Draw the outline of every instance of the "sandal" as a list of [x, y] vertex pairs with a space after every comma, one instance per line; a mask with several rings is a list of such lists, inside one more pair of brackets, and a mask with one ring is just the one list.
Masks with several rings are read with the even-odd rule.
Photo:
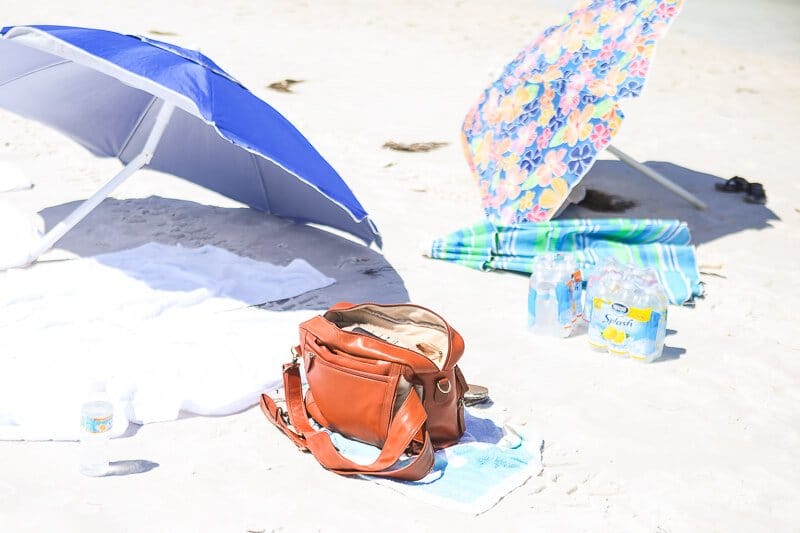
[[758, 183], [749, 183], [744, 201], [748, 203], [757, 204], [766, 204], [766, 196], [765, 191], [762, 184]]
[[719, 183], [715, 184], [716, 190], [723, 192], [731, 192], [736, 193], [746, 191], [749, 189], [750, 183], [746, 179], [739, 176], [734, 176], [726, 181], [725, 183]]

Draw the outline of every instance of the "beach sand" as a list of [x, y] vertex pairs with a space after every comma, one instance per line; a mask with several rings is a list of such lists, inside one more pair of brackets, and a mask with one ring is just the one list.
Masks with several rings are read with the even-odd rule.
[[[131, 437], [110, 442], [111, 460], [143, 473], [94, 479], [79, 475], [75, 442], [0, 442], [0, 531], [651, 531], [796, 531], [800, 525], [800, 346], [791, 302], [800, 296], [800, 283], [793, 273], [800, 258], [800, 196], [791, 131], [800, 121], [800, 43], [797, 36], [800, 10], [794, 2], [689, 1], [658, 49], [642, 99], [624, 103], [627, 118], [614, 144], [642, 161], [648, 161], [712, 205], [702, 213], [605, 155], [585, 182], [639, 202], [630, 215], [687, 219], [696, 241], [707, 294], [693, 308], [670, 308], [667, 348], [661, 361], [645, 366], [588, 351], [584, 335], [562, 340], [532, 337], [525, 330], [526, 277], [482, 272], [420, 257], [419, 243], [480, 220], [479, 197], [458, 143], [461, 120], [495, 73], [546, 26], [558, 22], [570, 2], [508, 0], [493, 6], [481, 1], [220, 1], [128, 2], [77, 0], [66, 2], [1, 2], [3, 24], [59, 24], [106, 28], [196, 46], [295, 124], [348, 182], [384, 234], [384, 255], [345, 240], [240, 209], [238, 204], [175, 178], [141, 170], [59, 245], [58, 253], [87, 255], [153, 241], [194, 246], [209, 243], [265, 261], [284, 264], [296, 254], [339, 281], [335, 286], [284, 305], [319, 309], [338, 300], [412, 301], [439, 311], [462, 333], [468, 343], [462, 366], [469, 381], [489, 386], [494, 403], [544, 435], [544, 471], [479, 517], [440, 510], [376, 485], [328, 473], [266, 422], [257, 407], [227, 418], [192, 417], [143, 427]], [[2, 111], [0, 115], [0, 160], [23, 168], [36, 187], [0, 196], [25, 211], [42, 214], [48, 224], [103, 183], [120, 165], [95, 158], [56, 132]], [[769, 202], [758, 207], [715, 191], [712, 185], [737, 174], [765, 184]], [[381, 148], [386, 141], [442, 141], [450, 144], [430, 153], [400, 153]], [[303, 80], [290, 94], [272, 91], [266, 85], [286, 77]], [[163, 208], [160, 216], [133, 216], [155, 203]], [[594, 216], [591, 212], [572, 207], [565, 216]]]

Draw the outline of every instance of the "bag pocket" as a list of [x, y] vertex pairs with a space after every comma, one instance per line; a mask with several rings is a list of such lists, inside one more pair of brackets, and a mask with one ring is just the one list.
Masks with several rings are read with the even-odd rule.
[[309, 388], [313, 393], [313, 397], [316, 408], [322, 416], [326, 427], [347, 437], [380, 447], [386, 441], [397, 384], [397, 377], [371, 373], [332, 363], [317, 355], [307, 366], [306, 371]]

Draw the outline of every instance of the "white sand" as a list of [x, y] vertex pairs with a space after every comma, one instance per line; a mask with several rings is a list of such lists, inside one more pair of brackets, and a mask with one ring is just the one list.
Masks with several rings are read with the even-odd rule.
[[[546, 439], [544, 472], [478, 518], [441, 511], [370, 483], [346, 479], [322, 470], [311, 457], [302, 455], [254, 409], [226, 418], [192, 418], [144, 427], [132, 437], [111, 442], [112, 459], [157, 468], [135, 475], [90, 479], [78, 475], [75, 443], [0, 443], [0, 531], [359, 531], [363, 530], [606, 531], [796, 531], [800, 524], [800, 348], [789, 302], [799, 296], [800, 220], [794, 129], [800, 121], [799, 9], [794, 2], [689, 1], [659, 49], [643, 99], [625, 106], [628, 118], [615, 144], [642, 160], [663, 162], [660, 168], [713, 205], [702, 215], [614, 161], [601, 162], [587, 180], [640, 200], [633, 214], [687, 218], [698, 242], [701, 263], [720, 266], [723, 277], [705, 277], [708, 295], [693, 308], [671, 309], [667, 355], [649, 367], [588, 352], [583, 336], [562, 341], [530, 337], [524, 329], [525, 277], [482, 273], [418, 256], [417, 243], [473, 222], [481, 216], [477, 194], [457, 141], [461, 119], [490, 77], [544, 27], [557, 21], [570, 2], [476, 1], [254, 1], [131, 2], [123, 8], [106, 1], [18, 2], [2, 1], [4, 24], [47, 23], [104, 27], [134, 34], [157, 30], [179, 34], [165, 39], [200, 46], [204, 52], [292, 120], [348, 181], [384, 234], [386, 256], [251, 212], [232, 209], [237, 204], [174, 178], [141, 171], [60, 245], [70, 253], [85, 255], [153, 241], [216, 246], [283, 265], [297, 254], [340, 283], [284, 307], [319, 307], [340, 299], [411, 300], [442, 312], [463, 334], [469, 347], [462, 364], [469, 381], [488, 385], [496, 403], [540, 430]], [[96, 159], [53, 131], [0, 112], [0, 160], [21, 166], [36, 187], [1, 196], [51, 224], [67, 203], [85, 198], [119, 165]], [[770, 199], [766, 209], [713, 191], [713, 181], [738, 174], [763, 183]], [[449, 141], [451, 145], [429, 154], [400, 154], [380, 148], [388, 141]], [[266, 84], [287, 77], [305, 80], [292, 95], [268, 91]]]

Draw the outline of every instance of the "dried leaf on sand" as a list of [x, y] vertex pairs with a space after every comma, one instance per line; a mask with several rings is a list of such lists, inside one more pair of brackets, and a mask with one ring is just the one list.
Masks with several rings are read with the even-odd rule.
[[301, 83], [305, 80], [286, 79], [282, 79], [284, 80], [277, 81], [270, 84], [267, 87], [276, 91], [288, 93], [292, 93], [291, 87], [297, 83]]
[[450, 144], [446, 142], [422, 142], [406, 144], [393, 141], [387, 141], [382, 147], [398, 151], [413, 152], [427, 152]]
[[177, 36], [178, 34], [174, 32], [170, 31], [160, 30], [155, 29], [151, 29], [147, 32], [152, 35], [163, 36]]

